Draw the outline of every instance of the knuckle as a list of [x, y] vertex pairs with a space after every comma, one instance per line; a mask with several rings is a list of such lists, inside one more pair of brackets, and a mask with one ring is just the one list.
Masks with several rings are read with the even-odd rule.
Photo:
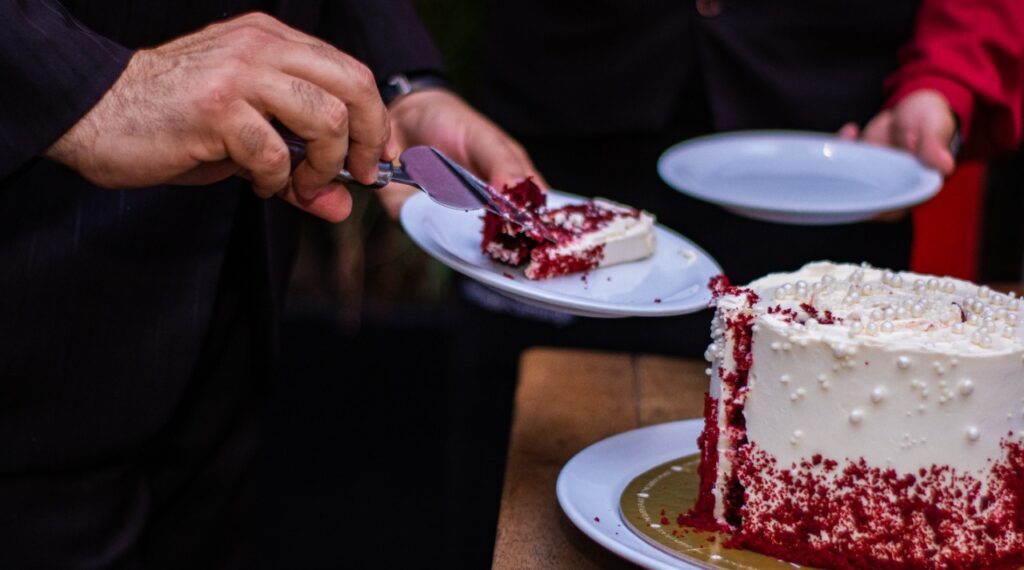
[[337, 99], [334, 99], [328, 103], [326, 111], [326, 125], [332, 135], [342, 135], [347, 134], [349, 116], [347, 107]]
[[286, 146], [282, 144], [278, 145], [274, 144], [265, 149], [262, 156], [262, 160], [268, 172], [273, 173], [287, 172], [290, 167], [290, 156]]
[[217, 114], [225, 112], [237, 98], [237, 90], [232, 75], [228, 74], [218, 74], [208, 80], [204, 84], [199, 97], [199, 102], [200, 110], [209, 113]]
[[376, 90], [376, 81], [373, 72], [365, 65], [358, 62], [354, 62], [354, 68], [353, 73], [357, 86], [364, 89]]
[[252, 50], [263, 47], [273, 42], [275, 38], [261, 26], [253, 23], [245, 23], [228, 33], [230, 43], [242, 54], [249, 54]]
[[273, 25], [276, 21], [275, 19], [264, 12], [257, 11], [253, 11], [239, 17], [237, 20], [240, 23], [253, 26], [268, 26]]

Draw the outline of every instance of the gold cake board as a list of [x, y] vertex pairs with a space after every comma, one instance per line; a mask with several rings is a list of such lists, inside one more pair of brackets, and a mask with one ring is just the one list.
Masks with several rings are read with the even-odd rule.
[[[661, 464], [635, 477], [625, 488], [620, 499], [620, 511], [623, 519], [631, 530], [648, 543], [693, 565], [707, 569], [764, 570], [806, 568], [747, 550], [726, 548], [722, 545], [730, 536], [724, 533], [703, 532], [680, 526], [675, 522], [678, 514], [688, 511], [696, 501], [699, 485], [698, 469], [700, 461], [700, 454], [693, 454]], [[669, 524], [661, 525], [663, 509]]]

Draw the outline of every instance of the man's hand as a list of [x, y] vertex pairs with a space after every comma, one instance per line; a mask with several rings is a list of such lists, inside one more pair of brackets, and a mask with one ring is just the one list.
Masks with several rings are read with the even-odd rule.
[[[214, 25], [155, 48], [136, 52], [122, 75], [95, 107], [46, 151], [47, 158], [66, 164], [100, 186], [115, 188], [139, 187], [163, 183], [208, 184], [238, 173], [252, 180], [254, 191], [264, 199], [276, 195], [305, 210], [334, 222], [346, 218], [350, 211], [351, 198], [344, 186], [331, 181], [341, 168], [347, 168], [361, 183], [375, 180], [379, 159], [393, 160], [397, 148], [390, 142], [387, 112], [377, 92], [372, 73], [354, 59], [319, 40], [295, 30], [264, 14], [252, 14]], [[270, 122], [273, 117], [307, 141], [307, 157], [292, 173], [288, 149]]]
[[[548, 186], [537, 172], [525, 151], [515, 140], [453, 93], [442, 90], [427, 90], [410, 94], [395, 101], [389, 109], [395, 137], [401, 148], [417, 145], [429, 145], [435, 147], [469, 169], [495, 187], [517, 182], [530, 175], [543, 187]], [[392, 184], [378, 191], [381, 200], [391, 219], [397, 219], [401, 204], [416, 191], [404, 185]]]
[[912, 93], [898, 102], [894, 107], [882, 111], [872, 118], [860, 134], [856, 125], [850, 122], [839, 131], [840, 138], [852, 139], [861, 138], [868, 142], [905, 149], [915, 155], [922, 163], [939, 171], [944, 175], [951, 174], [956, 164], [950, 146], [957, 127], [954, 115], [946, 98], [934, 90], [920, 90]]

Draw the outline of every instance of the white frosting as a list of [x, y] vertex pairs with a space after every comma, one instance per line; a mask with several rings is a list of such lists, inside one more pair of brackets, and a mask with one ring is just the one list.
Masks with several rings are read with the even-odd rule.
[[[655, 247], [654, 224], [656, 218], [646, 211], [640, 211], [638, 216], [628, 215], [617, 216], [607, 224], [594, 231], [583, 233], [577, 238], [563, 245], [545, 250], [549, 259], [568, 257], [590, 250], [597, 246], [605, 246], [597, 267], [603, 267], [646, 258], [654, 252]], [[597, 198], [592, 201], [596, 206], [624, 214], [630, 214], [636, 210], [605, 199]], [[574, 220], [568, 219], [563, 222], [572, 225]], [[583, 223], [580, 219], [576, 224]]]
[[[818, 454], [838, 461], [863, 458], [869, 466], [890, 467], [904, 475], [932, 465], [947, 465], [985, 479], [993, 463], [1002, 455], [1000, 440], [1024, 430], [1024, 344], [1017, 322], [1024, 322], [1018, 300], [960, 280], [925, 276], [906, 272], [895, 274], [872, 268], [821, 262], [807, 265], [795, 273], [769, 275], [747, 286], [761, 297], [754, 307], [753, 356], [744, 408], [748, 440], [778, 459], [781, 468]], [[725, 331], [724, 319], [749, 311], [742, 295], [720, 298], [713, 328], [713, 342], [706, 355], [713, 363], [711, 395], [722, 400], [733, 397], [717, 370], [733, 371], [733, 339]], [[732, 443], [724, 425], [724, 403], [720, 403], [720, 485], [729, 480]], [[838, 322], [824, 325], [810, 319], [802, 304], [813, 306], [823, 321], [827, 310]], [[721, 507], [716, 503], [716, 516], [721, 518]]]

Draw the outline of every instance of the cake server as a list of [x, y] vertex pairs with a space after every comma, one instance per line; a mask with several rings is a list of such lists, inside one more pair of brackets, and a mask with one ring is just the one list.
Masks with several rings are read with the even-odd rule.
[[[368, 185], [357, 182], [345, 168], [340, 171], [334, 180], [348, 184], [372, 188], [379, 188], [393, 182], [414, 187], [424, 192], [434, 201], [446, 207], [468, 211], [484, 208], [548, 241], [556, 241], [541, 223], [537, 222], [533, 213], [518, 207], [467, 170], [435, 148], [428, 146], [413, 146], [402, 152], [397, 165], [381, 161], [377, 179]], [[305, 142], [291, 133], [280, 132], [289, 150], [294, 165], [305, 158]]]

